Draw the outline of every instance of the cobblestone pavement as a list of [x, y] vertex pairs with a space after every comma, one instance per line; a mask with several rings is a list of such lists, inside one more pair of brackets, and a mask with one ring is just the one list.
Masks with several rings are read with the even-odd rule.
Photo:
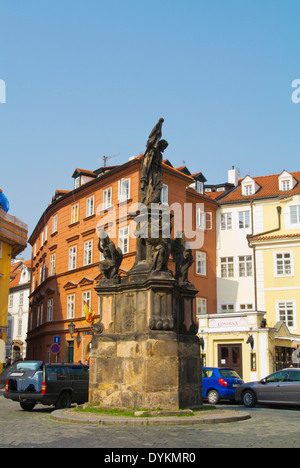
[[300, 409], [291, 409], [257, 408], [249, 410], [242, 407], [231, 407], [226, 404], [225, 408], [246, 411], [251, 414], [251, 420], [223, 424], [179, 426], [140, 426], [136, 427], [120, 426], [94, 426], [54, 421], [50, 417], [52, 409], [38, 405], [32, 412], [23, 412], [18, 403], [7, 400], [0, 396], [0, 448], [82, 448], [121, 448], [160, 449], [215, 448], [225, 448], [229, 447], [244, 448], [254, 448], [258, 447], [271, 448], [300, 447]]

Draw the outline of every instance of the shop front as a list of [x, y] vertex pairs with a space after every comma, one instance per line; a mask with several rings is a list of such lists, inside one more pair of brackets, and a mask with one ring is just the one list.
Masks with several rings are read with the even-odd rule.
[[266, 312], [253, 311], [236, 313], [202, 315], [198, 317], [199, 323], [199, 335], [202, 339], [202, 358], [203, 366], [220, 367], [229, 367], [235, 369], [244, 381], [256, 381], [267, 376], [276, 370], [292, 364], [292, 355], [297, 346], [300, 346], [300, 336], [290, 334], [288, 329], [284, 323], [279, 321], [273, 328], [267, 327]]

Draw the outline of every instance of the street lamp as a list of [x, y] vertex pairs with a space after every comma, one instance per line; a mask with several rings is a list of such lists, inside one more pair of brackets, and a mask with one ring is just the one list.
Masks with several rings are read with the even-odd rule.
[[71, 336], [72, 339], [73, 337], [74, 332], [75, 334], [75, 325], [72, 320], [71, 322], [68, 326], [69, 332]]

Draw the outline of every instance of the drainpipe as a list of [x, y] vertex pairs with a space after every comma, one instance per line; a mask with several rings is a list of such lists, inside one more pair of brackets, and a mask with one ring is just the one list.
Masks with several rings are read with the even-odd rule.
[[253, 248], [253, 258], [254, 274], [254, 278], [255, 300], [255, 309], [257, 312], [257, 302], [258, 304], [257, 295], [257, 280], [256, 259], [256, 249], [255, 245], [250, 245], [251, 239], [254, 237], [261, 236], [269, 234], [280, 231], [281, 229], [281, 215], [282, 209], [280, 205], [276, 207], [277, 211], [278, 221], [278, 227], [274, 229], [267, 231], [255, 234], [253, 232], [254, 227], [253, 222], [253, 201], [255, 200], [251, 200], [250, 204], [251, 210], [252, 233], [252, 234], [247, 236], [248, 244], [249, 248]]

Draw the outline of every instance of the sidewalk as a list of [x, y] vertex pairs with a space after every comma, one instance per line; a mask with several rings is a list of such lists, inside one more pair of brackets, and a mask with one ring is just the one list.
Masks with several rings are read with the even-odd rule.
[[140, 417], [140, 416], [133, 417], [119, 416], [114, 416], [96, 413], [78, 412], [74, 411], [74, 409], [52, 411], [51, 418], [58, 421], [84, 424], [105, 425], [149, 426], [152, 425], [156, 426], [175, 425], [191, 425], [225, 423], [243, 421], [251, 418], [250, 414], [233, 410], [220, 409], [194, 412], [194, 415], [189, 416], [181, 415], [165, 416], [167, 415], [147, 417], [149, 416]]

